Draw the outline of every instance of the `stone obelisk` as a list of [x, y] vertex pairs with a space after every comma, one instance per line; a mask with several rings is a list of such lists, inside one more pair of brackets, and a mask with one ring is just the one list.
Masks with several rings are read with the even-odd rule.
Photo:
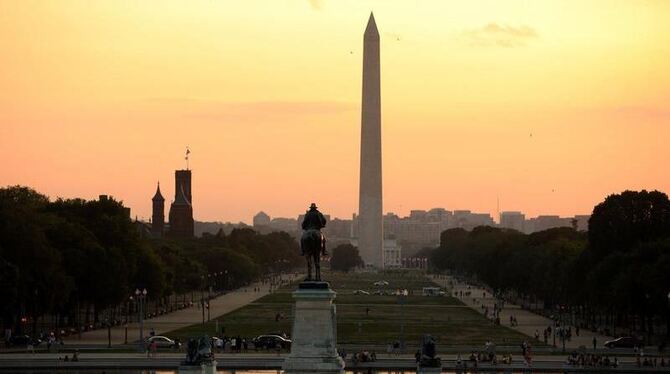
[[380, 39], [373, 14], [371, 13], [364, 35], [364, 43], [362, 85], [361, 142], [360, 165], [359, 208], [358, 226], [359, 224], [358, 244], [359, 252], [366, 265], [383, 268], [382, 180], [381, 127], [380, 69]]

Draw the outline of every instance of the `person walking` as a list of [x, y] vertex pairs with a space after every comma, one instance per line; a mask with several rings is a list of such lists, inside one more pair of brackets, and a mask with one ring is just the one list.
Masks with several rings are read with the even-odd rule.
[[597, 340], [595, 336], [594, 335], [592, 342], [593, 346], [593, 350], [595, 351], [597, 346]]
[[150, 348], [151, 354], [151, 358], [156, 358], [157, 356], [158, 346], [156, 341], [155, 340], [151, 342]]

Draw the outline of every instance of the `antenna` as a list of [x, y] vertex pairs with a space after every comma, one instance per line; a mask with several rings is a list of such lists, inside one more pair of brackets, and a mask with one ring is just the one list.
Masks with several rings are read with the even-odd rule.
[[189, 170], [189, 156], [191, 152], [189, 147], [187, 145], [185, 155], [186, 166], [186, 170]]

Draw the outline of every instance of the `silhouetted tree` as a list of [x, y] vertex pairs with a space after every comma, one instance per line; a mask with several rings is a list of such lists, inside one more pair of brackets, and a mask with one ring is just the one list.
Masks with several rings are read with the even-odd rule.
[[347, 272], [356, 267], [364, 266], [364, 263], [360, 256], [359, 252], [357, 248], [350, 244], [343, 244], [336, 247], [332, 250], [333, 254], [330, 263], [331, 269], [339, 271]]
[[601, 203], [595, 207], [589, 221], [589, 229], [588, 234], [590, 247], [597, 259], [615, 251], [629, 252], [639, 243], [670, 237], [670, 202], [666, 194], [658, 191], [643, 191], [624, 191], [623, 193], [610, 195]]

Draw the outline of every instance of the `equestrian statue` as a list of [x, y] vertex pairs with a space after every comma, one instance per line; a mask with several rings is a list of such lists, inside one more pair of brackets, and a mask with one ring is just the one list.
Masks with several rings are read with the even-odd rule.
[[[306, 213], [302, 225], [303, 233], [301, 239], [301, 247], [302, 255], [306, 257], [308, 272], [306, 281], [321, 281], [320, 270], [320, 257], [329, 255], [326, 251], [326, 239], [320, 230], [326, 226], [326, 220], [322, 213], [318, 211], [316, 204], [312, 203], [309, 209]], [[315, 270], [315, 275], [312, 279], [312, 266]]]

